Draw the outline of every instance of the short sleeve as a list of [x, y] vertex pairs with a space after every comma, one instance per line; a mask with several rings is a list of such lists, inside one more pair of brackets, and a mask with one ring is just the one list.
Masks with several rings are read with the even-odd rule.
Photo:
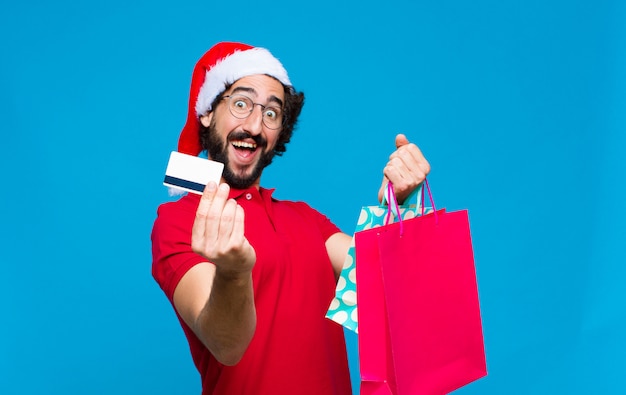
[[306, 212], [308, 216], [310, 216], [316, 225], [321, 235], [323, 240], [326, 241], [333, 235], [342, 232], [335, 224], [331, 222], [329, 218], [322, 214], [305, 203], [300, 202]]
[[193, 205], [193, 200], [184, 198], [179, 201], [161, 205], [157, 211], [157, 217], [154, 223], [151, 236], [152, 244], [152, 274], [155, 279], [170, 301], [173, 301], [173, 294], [178, 284], [187, 271], [197, 264], [207, 260], [203, 257], [193, 252], [191, 248], [191, 232], [197, 204]]

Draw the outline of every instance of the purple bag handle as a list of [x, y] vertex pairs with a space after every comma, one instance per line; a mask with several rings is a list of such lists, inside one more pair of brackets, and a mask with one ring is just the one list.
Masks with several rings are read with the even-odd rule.
[[[424, 179], [424, 184], [428, 192], [429, 199], [431, 203], [433, 210], [435, 214], [435, 218], [437, 216], [436, 211], [435, 203], [434, 202], [431, 192], [427, 178]], [[424, 215], [424, 201], [425, 203], [424, 196], [424, 188], [422, 188], [422, 201], [421, 214]]]
[[[398, 214], [398, 218], [400, 225], [400, 234], [402, 237], [403, 231], [403, 222], [402, 218], [400, 214], [399, 206], [394, 192], [392, 183], [388, 181], [387, 189], [387, 193], [389, 197], [388, 202], [388, 211], [385, 222], [385, 226], [390, 222], [391, 216], [392, 208], [395, 208], [395, 210]], [[421, 215], [424, 215], [425, 211], [425, 193], [424, 189], [428, 190], [428, 196], [432, 206], [435, 218], [435, 223], [438, 224], [438, 219], [437, 212], [430, 188], [427, 179], [425, 178], [423, 183], [424, 183], [425, 188], [422, 188], [421, 195]]]

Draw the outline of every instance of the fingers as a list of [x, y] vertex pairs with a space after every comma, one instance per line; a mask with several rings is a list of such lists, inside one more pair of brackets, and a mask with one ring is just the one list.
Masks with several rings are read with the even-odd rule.
[[[207, 236], [214, 236], [209, 238], [209, 240], [217, 240], [219, 244], [223, 247], [231, 238], [235, 221], [235, 215], [238, 205], [234, 199], [228, 199], [224, 201], [222, 212], [216, 211], [215, 221], [212, 221], [211, 226], [207, 226]], [[213, 205], [217, 209], [218, 205]]]
[[193, 225], [192, 232], [192, 240], [199, 238], [204, 236], [208, 213], [217, 190], [217, 186], [215, 182], [209, 182], [205, 188], [196, 212], [196, 218]]
[[384, 172], [386, 177], [393, 182], [403, 181], [401, 180], [410, 181], [412, 180], [420, 184], [430, 171], [430, 165], [419, 148], [414, 144], [409, 142], [404, 135], [400, 134], [396, 138], [396, 143], [397, 149], [390, 156]]
[[230, 187], [226, 184], [221, 184], [218, 189], [215, 183], [211, 182], [207, 186], [204, 191], [196, 212], [196, 216], [192, 230], [192, 249], [197, 252], [209, 258], [221, 249], [221, 245], [229, 238], [232, 232], [237, 204], [234, 200], [228, 198]]
[[238, 244], [243, 243], [245, 239], [244, 232], [244, 219], [245, 214], [243, 208], [237, 204], [235, 207], [235, 213], [233, 225], [231, 234], [234, 242]]
[[[387, 164], [383, 170], [384, 177], [381, 189], [385, 186], [387, 181], [392, 181], [396, 195], [400, 201], [410, 194], [419, 184], [423, 182], [430, 170], [430, 165], [418, 147], [414, 144], [409, 142], [405, 135], [399, 134], [395, 137], [396, 150], [390, 156]], [[379, 198], [381, 194], [379, 191]]]
[[221, 184], [218, 189], [212, 202], [206, 218], [205, 235], [206, 243], [213, 245], [219, 250], [224, 241], [228, 239], [232, 230], [232, 224], [234, 220], [234, 215], [236, 203], [228, 198], [230, 187], [226, 184]]
[[255, 256], [253, 248], [249, 245], [244, 232], [244, 209], [233, 199], [229, 199], [230, 187], [226, 184], [222, 184], [218, 187], [212, 182], [205, 189], [197, 209], [192, 232], [192, 250], [219, 266], [225, 265], [230, 270], [236, 270], [239, 266], [248, 269], [254, 264]]
[[[430, 165], [421, 152], [413, 143], [405, 146], [398, 150], [391, 156], [386, 169], [385, 175], [393, 181], [400, 181], [401, 179], [416, 180], [418, 184], [423, 181], [426, 176], [430, 171]], [[396, 174], [396, 176], [392, 176], [392, 174]]]

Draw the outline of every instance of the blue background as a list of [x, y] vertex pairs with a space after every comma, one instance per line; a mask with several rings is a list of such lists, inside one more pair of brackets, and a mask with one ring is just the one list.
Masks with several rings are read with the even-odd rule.
[[[0, 211], [0, 307], [0, 394], [199, 394], [199, 379], [189, 356], [185, 339], [168, 302], [151, 277], [150, 232], [157, 205], [170, 199], [161, 183], [169, 152], [174, 149], [185, 118], [191, 71], [197, 59], [215, 42], [231, 39], [269, 48], [285, 65], [294, 84], [308, 96], [300, 124], [285, 156], [276, 160], [263, 176], [263, 185], [277, 188], [276, 197], [306, 201], [335, 221], [345, 232], [352, 232], [360, 206], [374, 204], [382, 168], [393, 148], [393, 136], [401, 131], [420, 146], [432, 165], [431, 184], [437, 205], [451, 210], [469, 208], [481, 300], [489, 376], [458, 390], [459, 394], [553, 394], [626, 393], [626, 296], [623, 285], [626, 279], [626, 162], [623, 158], [626, 136], [626, 5], [621, 1], [475, 0], [356, 2], [168, 2], [111, 0], [106, 2], [5, 2], [0, 13], [0, 109], [2, 185]], [[354, 356], [354, 338], [347, 344]]]

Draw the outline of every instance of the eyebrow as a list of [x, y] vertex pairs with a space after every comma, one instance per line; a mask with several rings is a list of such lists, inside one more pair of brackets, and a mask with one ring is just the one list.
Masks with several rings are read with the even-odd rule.
[[[245, 92], [253, 94], [255, 96], [257, 96], [257, 93], [255, 89], [250, 87], [240, 86], [235, 88], [231, 91], [231, 95], [240, 92]], [[273, 95], [271, 95], [268, 99], [268, 103], [273, 102], [277, 103], [282, 109], [284, 102], [279, 98]]]

